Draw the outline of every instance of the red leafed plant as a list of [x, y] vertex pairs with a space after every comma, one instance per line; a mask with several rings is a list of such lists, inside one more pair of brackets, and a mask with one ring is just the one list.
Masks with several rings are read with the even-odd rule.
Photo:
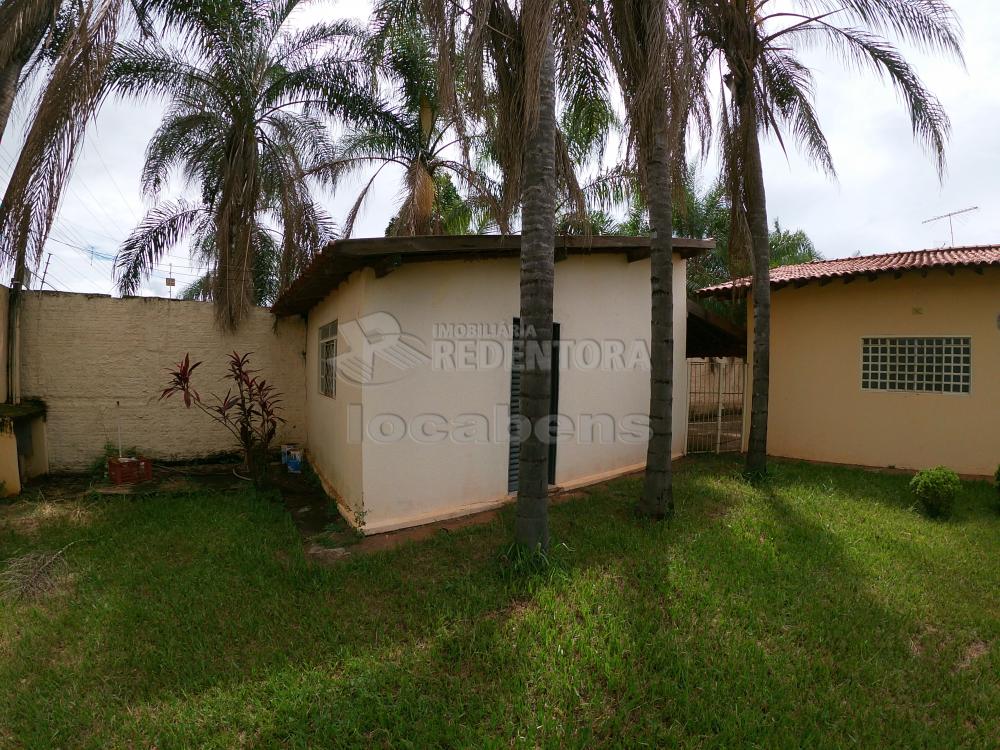
[[234, 384], [223, 397], [211, 394], [211, 400], [204, 401], [192, 384], [192, 374], [202, 362], [191, 363], [188, 355], [170, 370], [170, 384], [161, 392], [160, 401], [180, 392], [187, 408], [196, 407], [232, 433], [240, 445], [249, 476], [259, 482], [264, 476], [269, 446], [274, 438], [279, 424], [286, 421], [277, 414], [280, 409], [280, 395], [271, 384], [258, 376], [258, 371], [250, 368], [250, 353], [240, 354], [234, 352], [229, 355], [228, 379]]

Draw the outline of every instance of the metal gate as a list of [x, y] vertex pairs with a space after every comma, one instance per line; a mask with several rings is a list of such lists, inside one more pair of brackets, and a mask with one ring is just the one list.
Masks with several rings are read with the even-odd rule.
[[708, 453], [739, 452], [742, 446], [744, 395], [746, 364], [744, 360], [735, 358], [689, 359], [688, 430], [687, 453]]

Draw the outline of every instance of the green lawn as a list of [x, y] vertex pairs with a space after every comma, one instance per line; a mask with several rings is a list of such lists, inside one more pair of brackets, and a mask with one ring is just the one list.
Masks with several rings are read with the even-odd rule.
[[554, 564], [546, 574], [516, 576], [499, 560], [510, 536], [510, 518], [327, 568], [306, 562], [296, 530], [281, 506], [250, 494], [197, 494], [88, 500], [59, 504], [23, 501], [0, 507], [0, 560], [85, 539], [65, 552], [73, 573], [39, 603], [0, 601], [0, 746], [77, 747], [591, 746], [595, 744], [790, 747], [987, 747], [1000, 738], [1000, 519], [991, 485], [966, 483], [953, 521], [930, 522], [910, 507], [906, 477], [781, 462], [765, 489], [748, 488], [729, 459], [687, 462], [677, 479], [678, 518], [670, 527], [635, 521], [628, 512], [640, 482], [628, 479], [552, 509]]

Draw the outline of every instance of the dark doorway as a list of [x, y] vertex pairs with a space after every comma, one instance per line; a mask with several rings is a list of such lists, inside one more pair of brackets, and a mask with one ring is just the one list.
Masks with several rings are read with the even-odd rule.
[[[514, 317], [512, 330], [513, 336], [510, 399], [510, 429], [511, 437], [508, 460], [508, 492], [516, 492], [518, 488], [520, 443], [516, 421], [520, 413], [521, 371], [524, 365], [524, 351], [520, 333], [520, 318]], [[550, 414], [554, 415], [558, 414], [559, 391], [559, 356], [560, 324], [553, 322], [552, 359], [550, 401]], [[548, 461], [548, 484], [555, 484], [555, 472], [557, 455], [556, 424], [551, 424]]]

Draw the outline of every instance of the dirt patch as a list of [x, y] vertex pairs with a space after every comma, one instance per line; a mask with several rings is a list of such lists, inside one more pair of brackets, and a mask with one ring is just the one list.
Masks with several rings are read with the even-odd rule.
[[51, 598], [68, 590], [73, 579], [73, 574], [64, 552], [77, 542], [73, 542], [59, 550], [49, 551], [35, 551], [7, 560], [0, 570], [0, 597], [10, 601], [20, 601], [31, 602]]
[[56, 501], [52, 499], [17, 503], [0, 507], [0, 523], [8, 526], [18, 534], [27, 535], [34, 535], [43, 527], [58, 523], [64, 523], [82, 527], [88, 525], [92, 521], [93, 509], [90, 505], [79, 500]]
[[306, 548], [306, 554], [312, 556], [315, 547], [315, 554], [324, 558], [330, 556], [324, 551], [350, 545], [358, 541], [359, 535], [341, 515], [334, 500], [328, 496], [322, 488], [306, 474], [292, 474], [279, 466], [274, 469], [270, 478], [271, 484], [280, 492], [284, 505], [301, 536]]
[[945, 635], [935, 626], [929, 623], [921, 624], [920, 630], [909, 639], [908, 645], [911, 655], [917, 658], [927, 655], [934, 657], [940, 654], [951, 639]]
[[980, 659], [990, 652], [989, 645], [981, 640], [974, 640], [966, 649], [962, 658], [955, 668], [960, 671], [966, 670], [970, 668]]

